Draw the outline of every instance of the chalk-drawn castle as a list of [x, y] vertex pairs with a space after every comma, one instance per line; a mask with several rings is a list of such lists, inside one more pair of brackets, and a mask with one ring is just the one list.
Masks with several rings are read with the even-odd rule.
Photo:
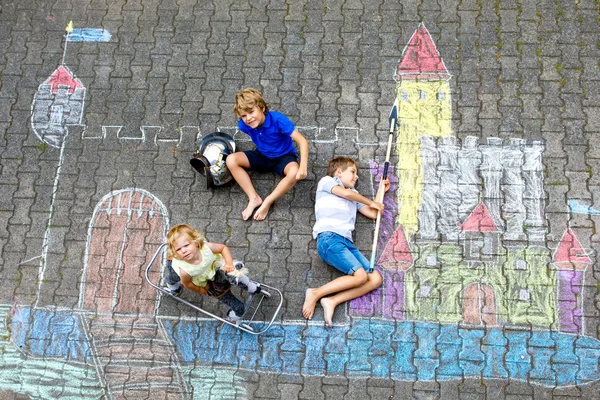
[[544, 216], [545, 199], [542, 157], [545, 143], [538, 141], [528, 142], [518, 138], [503, 139], [490, 137], [483, 141], [476, 137], [467, 137], [460, 141], [451, 135], [449, 74], [425, 26], [421, 24], [410, 39], [395, 74], [399, 106], [398, 137], [398, 226], [378, 260], [386, 271], [382, 311], [385, 318], [428, 320], [437, 322], [542, 327], [576, 333], [583, 333], [581, 286], [584, 271], [592, 262], [572, 231], [568, 228], [552, 256], [545, 244], [547, 228]]

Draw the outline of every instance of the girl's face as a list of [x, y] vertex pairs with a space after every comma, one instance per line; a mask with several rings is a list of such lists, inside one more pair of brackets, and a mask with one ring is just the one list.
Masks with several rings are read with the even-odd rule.
[[264, 111], [265, 110], [255, 106], [251, 113], [242, 113], [240, 116], [243, 122], [247, 125], [254, 129], [258, 128], [260, 126], [264, 123], [266, 116]]
[[190, 240], [190, 238], [186, 235], [182, 235], [174, 241], [174, 247], [175, 253], [178, 259], [183, 260], [193, 260], [197, 254], [199, 250], [196, 244]]

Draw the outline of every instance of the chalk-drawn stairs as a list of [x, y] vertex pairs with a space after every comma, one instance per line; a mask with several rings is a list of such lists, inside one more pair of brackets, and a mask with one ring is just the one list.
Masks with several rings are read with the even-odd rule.
[[115, 315], [111, 316], [101, 316], [88, 320], [88, 331], [97, 365], [104, 379], [109, 399], [183, 399], [189, 397], [190, 390], [186, 387], [178, 358], [177, 351], [162, 330], [162, 326], [152, 317], [146, 316], [141, 317]]

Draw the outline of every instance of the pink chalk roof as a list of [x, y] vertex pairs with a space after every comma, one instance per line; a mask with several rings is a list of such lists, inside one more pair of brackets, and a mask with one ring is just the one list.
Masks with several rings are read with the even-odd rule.
[[423, 23], [421, 23], [411, 38], [403, 51], [402, 58], [397, 68], [395, 76], [396, 80], [415, 78], [428, 79], [449, 79], [450, 75], [447, 70], [442, 59], [439, 54], [429, 32]]
[[591, 264], [592, 261], [571, 229], [567, 228], [562, 237], [557, 248], [556, 249], [553, 256], [553, 261], [556, 263]]
[[379, 264], [390, 263], [395, 263], [412, 265], [413, 260], [409, 246], [405, 235], [401, 226], [399, 226], [388, 242], [379, 260]]
[[65, 66], [62, 65], [58, 67], [44, 83], [52, 86], [51, 93], [58, 93], [59, 85], [64, 86], [68, 86], [68, 93], [72, 94], [75, 89], [84, 87], [80, 80], [75, 77], [69, 69]]
[[483, 202], [480, 202], [477, 206], [460, 226], [460, 231], [483, 232], [487, 232], [498, 231], [497, 226], [490, 214], [489, 211]]

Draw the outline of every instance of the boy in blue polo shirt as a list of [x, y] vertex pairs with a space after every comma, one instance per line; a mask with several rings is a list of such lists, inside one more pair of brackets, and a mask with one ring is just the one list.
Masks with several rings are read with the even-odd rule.
[[[241, 214], [244, 220], [248, 220], [256, 208], [258, 208], [254, 216], [254, 220], [264, 220], [272, 204], [291, 189], [298, 180], [304, 179], [307, 175], [308, 149], [308, 142], [303, 135], [296, 130], [295, 126], [284, 114], [269, 110], [260, 92], [255, 89], [249, 88], [236, 93], [234, 112], [239, 119], [238, 127], [241, 131], [249, 135], [256, 146], [256, 150], [232, 153], [226, 159], [227, 167], [234, 178], [248, 197], [248, 204]], [[273, 171], [282, 178], [274, 190], [263, 200], [256, 191], [248, 174], [247, 170], [264, 171]], [[298, 143], [300, 154], [300, 162], [292, 142]]]
[[[335, 309], [339, 304], [359, 297], [372, 291], [381, 285], [382, 277], [377, 270], [370, 271], [370, 262], [353, 244], [352, 234], [354, 230], [357, 211], [369, 218], [376, 219], [378, 212], [383, 211], [383, 204], [369, 199], [359, 194], [355, 187], [358, 176], [358, 168], [354, 160], [347, 157], [338, 157], [329, 161], [328, 174], [319, 181], [316, 192], [315, 211], [316, 220], [313, 230], [313, 235], [317, 240], [317, 250], [323, 261], [345, 274], [320, 287], [307, 289], [302, 310], [303, 316], [307, 319], [311, 320], [318, 300], [324, 309], [324, 319], [328, 326], [332, 327], [332, 320]], [[384, 183], [385, 191], [389, 190], [390, 185], [387, 179]], [[328, 297], [323, 297], [331, 294], [335, 295]]]

